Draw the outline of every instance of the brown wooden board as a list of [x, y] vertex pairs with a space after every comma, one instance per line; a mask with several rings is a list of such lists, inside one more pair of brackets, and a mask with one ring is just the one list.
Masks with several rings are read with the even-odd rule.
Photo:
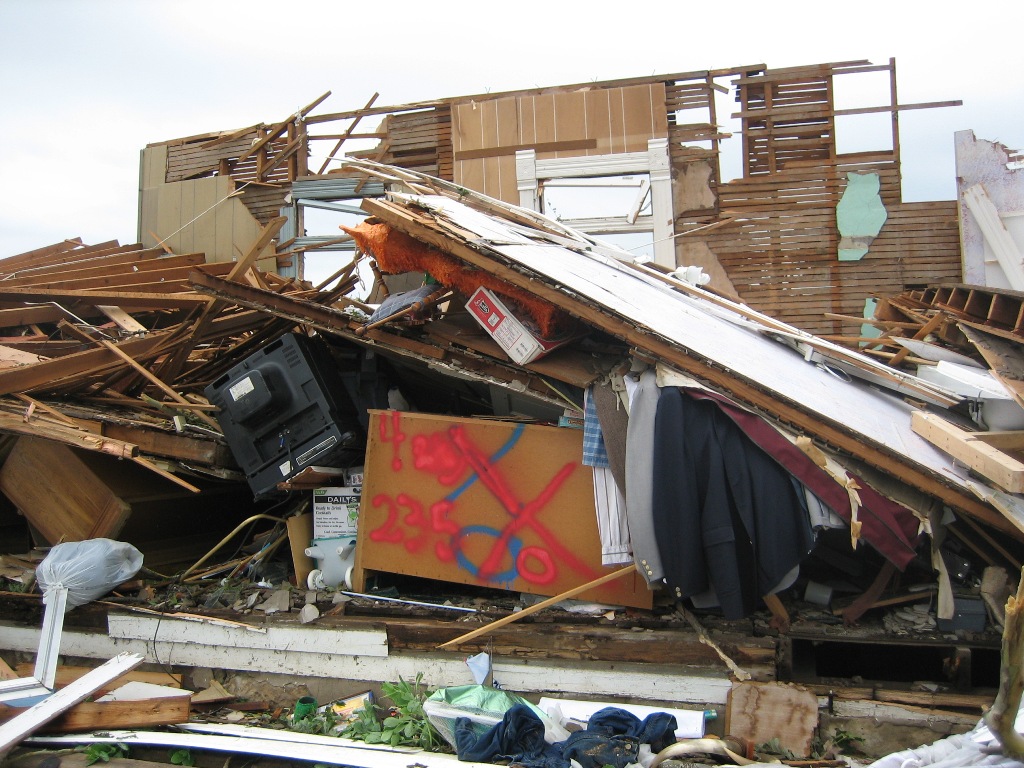
[[[159, 671], [155, 672], [150, 672], [138, 670], [133, 670], [106, 684], [97, 690], [94, 695], [106, 693], [127, 683], [135, 681], [170, 687], [181, 688], [182, 684], [182, 674]], [[93, 667], [62, 665], [57, 668], [54, 687], [58, 689], [65, 687], [92, 670]], [[28, 677], [33, 675], [34, 663], [18, 663], [16, 669], [19, 677]]]
[[809, 756], [811, 749], [811, 741], [818, 723], [817, 696], [811, 691], [797, 686], [778, 683], [765, 683], [750, 682], [735, 684], [729, 692], [727, 704], [725, 726], [726, 733], [743, 738], [755, 744], [762, 744], [776, 738], [779, 744], [799, 757]]
[[[392, 411], [371, 411], [357, 548], [357, 584], [362, 581], [361, 571], [377, 571], [554, 596], [605, 575], [594, 506], [592, 469], [582, 464], [582, 430]], [[650, 609], [653, 595], [638, 575], [618, 579], [605, 587], [582, 595], [581, 599]]]
[[52, 441], [29, 437], [20, 437], [0, 471], [0, 488], [49, 544], [61, 541], [77, 541], [100, 537], [115, 538], [130, 514], [130, 505], [111, 490], [70, 448]]
[[[45, 725], [41, 730], [45, 732], [82, 732], [103, 729], [108, 730], [142, 728], [183, 723], [189, 721], [190, 703], [191, 696], [186, 693], [178, 696], [129, 701], [81, 702]], [[4, 722], [25, 710], [0, 704], [0, 722]]]

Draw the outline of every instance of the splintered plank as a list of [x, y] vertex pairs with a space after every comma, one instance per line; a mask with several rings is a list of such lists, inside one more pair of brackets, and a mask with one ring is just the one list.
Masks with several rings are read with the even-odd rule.
[[[182, 687], [182, 674], [133, 670], [97, 689], [95, 693], [106, 693], [129, 682], [133, 681], [178, 688]], [[92, 667], [68, 665], [63, 665], [57, 668], [54, 688], [63, 688], [91, 671]], [[20, 663], [15, 667], [19, 677], [31, 676], [34, 665], [30, 663]]]
[[1024, 463], [986, 441], [983, 433], [972, 433], [960, 428], [937, 415], [915, 410], [911, 424], [913, 431], [943, 451], [1010, 493], [1024, 493]]
[[[120, 361], [118, 355], [103, 346], [97, 348], [26, 366], [0, 371], [0, 393], [4, 394], [34, 390], [71, 376], [82, 376], [105, 368], [111, 364]], [[156, 332], [144, 337], [123, 342], [118, 346], [121, 351], [136, 357], [152, 352], [167, 341], [168, 334], [164, 332]], [[199, 296], [201, 302], [206, 300]]]

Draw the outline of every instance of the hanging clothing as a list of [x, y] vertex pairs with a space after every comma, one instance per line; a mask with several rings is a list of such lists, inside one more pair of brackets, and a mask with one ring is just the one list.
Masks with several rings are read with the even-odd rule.
[[595, 393], [596, 386], [592, 385], [584, 391], [584, 417], [583, 464], [592, 467], [595, 505], [599, 536], [602, 548], [602, 564], [607, 565], [616, 565], [629, 562], [632, 556], [625, 507], [625, 499], [614, 478], [598, 414]]
[[608, 468], [609, 463], [593, 394], [593, 384], [584, 391], [583, 457], [582, 462], [586, 466]]
[[[738, 407], [722, 396], [705, 390], [686, 390], [691, 397], [715, 402], [730, 419], [755, 443], [785, 468], [849, 524], [851, 517], [850, 500], [847, 490], [813, 462], [805, 453], [760, 417]], [[847, 472], [857, 482], [861, 505], [858, 517], [863, 526], [861, 532], [862, 538], [901, 570], [916, 557], [916, 549], [920, 539], [920, 521], [911, 511], [875, 490], [854, 473]]]
[[628, 413], [619, 396], [614, 390], [611, 381], [593, 386], [593, 398], [610, 469], [621, 492], [625, 494], [625, 462], [627, 442]]
[[813, 537], [799, 488], [787, 471], [760, 449], [711, 400], [690, 398], [676, 387], [663, 388], [656, 409], [654, 431], [652, 517], [666, 582], [679, 598], [700, 594], [712, 587], [727, 619], [743, 618], [758, 609], [761, 596], [769, 593], [813, 548]]
[[632, 561], [632, 554], [629, 531], [625, 511], [625, 500], [609, 468], [593, 467], [593, 474], [595, 507], [602, 552], [602, 565], [609, 566], [626, 564]]
[[643, 372], [634, 391], [630, 406], [627, 430], [627, 446], [625, 460], [626, 490], [626, 513], [634, 560], [638, 570], [650, 587], [660, 583], [664, 574], [653, 523], [652, 504], [653, 474], [651, 460], [654, 450], [654, 428], [660, 390], [657, 384], [655, 371], [651, 369]]

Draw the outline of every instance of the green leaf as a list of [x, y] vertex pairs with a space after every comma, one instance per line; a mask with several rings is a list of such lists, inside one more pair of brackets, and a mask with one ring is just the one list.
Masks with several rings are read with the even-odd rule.
[[89, 766], [101, 761], [108, 762], [113, 757], [124, 756], [128, 754], [128, 750], [126, 746], [122, 744], [114, 742], [115, 743], [101, 743], [91, 744], [83, 750], [86, 757], [86, 765]]

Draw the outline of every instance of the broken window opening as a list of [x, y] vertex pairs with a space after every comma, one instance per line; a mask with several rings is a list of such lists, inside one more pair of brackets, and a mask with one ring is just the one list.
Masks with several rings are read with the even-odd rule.
[[650, 174], [631, 174], [627, 175], [544, 180], [541, 186], [544, 212], [560, 221], [606, 218], [620, 218], [626, 221], [635, 211], [638, 216], [651, 215]]
[[[359, 207], [362, 199], [352, 199], [337, 203], [317, 201], [300, 203], [305, 239], [313, 241], [325, 241], [345, 238], [340, 226], [356, 226], [367, 216]], [[355, 257], [355, 244], [349, 241], [307, 250], [301, 254], [301, 276], [315, 286], [320, 286]], [[367, 259], [363, 259], [357, 267], [360, 282], [348, 297], [362, 302], [368, 297], [373, 286], [374, 278]], [[331, 288], [335, 281], [331, 281], [323, 288]]]
[[867, 152], [893, 152], [892, 121], [890, 113], [873, 113], [856, 115], [840, 115], [835, 117], [835, 145], [837, 155]]

